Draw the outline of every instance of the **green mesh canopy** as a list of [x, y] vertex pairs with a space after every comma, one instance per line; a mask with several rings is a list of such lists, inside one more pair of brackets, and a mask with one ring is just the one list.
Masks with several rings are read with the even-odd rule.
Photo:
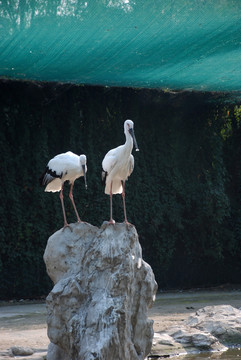
[[97, 85], [142, 87], [168, 89], [187, 89], [207, 91], [241, 91], [241, 0], [235, 0], [57, 0], [0, 0], [0, 77], [46, 81], [55, 81]]

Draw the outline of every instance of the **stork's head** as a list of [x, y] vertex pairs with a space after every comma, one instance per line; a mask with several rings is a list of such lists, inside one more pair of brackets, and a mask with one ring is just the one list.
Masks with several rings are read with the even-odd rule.
[[127, 137], [129, 132], [129, 134], [130, 134], [133, 140], [136, 150], [136, 151], [140, 151], [139, 150], [136, 140], [134, 132], [134, 124], [132, 120], [129, 119], [124, 122], [124, 132]]
[[87, 160], [86, 155], [82, 154], [81, 156], [80, 154], [79, 160], [80, 158], [80, 162], [82, 169], [85, 183], [86, 190], [87, 188], [87, 184], [86, 177], [87, 167], [86, 163], [87, 165]]
[[124, 122], [124, 132], [129, 131], [129, 129], [134, 129], [134, 124], [132, 120], [128, 119]]

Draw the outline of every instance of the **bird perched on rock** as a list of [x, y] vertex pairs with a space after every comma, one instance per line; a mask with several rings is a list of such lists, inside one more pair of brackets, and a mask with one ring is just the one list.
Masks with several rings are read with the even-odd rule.
[[65, 181], [69, 181], [70, 187], [69, 197], [72, 203], [75, 212], [77, 217], [77, 221], [81, 222], [74, 200], [73, 193], [73, 189], [74, 183], [76, 179], [82, 176], [84, 177], [85, 185], [87, 190], [86, 174], [87, 170], [87, 166], [86, 164], [87, 160], [85, 155], [81, 155], [79, 156], [69, 151], [68, 152], [57, 155], [48, 162], [47, 166], [45, 171], [40, 178], [40, 184], [46, 186], [45, 191], [48, 192], [56, 192], [60, 191], [60, 199], [61, 201], [64, 219], [64, 225], [63, 230], [67, 227], [71, 228], [67, 222], [66, 217], [63, 196], [63, 185]]
[[110, 150], [105, 156], [102, 162], [102, 179], [105, 184], [105, 193], [110, 195], [110, 218], [109, 223], [114, 224], [115, 222], [112, 216], [112, 194], [122, 194], [123, 201], [124, 217], [124, 221], [128, 224], [126, 213], [125, 198], [125, 182], [131, 174], [134, 168], [134, 158], [131, 153], [133, 148], [133, 142], [136, 148], [136, 151], [139, 151], [134, 133], [134, 125], [133, 121], [128, 119], [124, 123], [124, 131], [126, 138], [125, 144], [118, 147]]

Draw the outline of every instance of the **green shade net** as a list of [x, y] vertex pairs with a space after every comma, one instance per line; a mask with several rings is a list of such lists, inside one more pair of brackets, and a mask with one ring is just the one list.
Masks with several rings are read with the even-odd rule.
[[45, 81], [70, 82], [80, 84], [158, 88], [164, 89], [239, 92], [241, 88], [241, 0], [88, 0], [84, 1], [70, 0], [0, 0], [0, 77]]

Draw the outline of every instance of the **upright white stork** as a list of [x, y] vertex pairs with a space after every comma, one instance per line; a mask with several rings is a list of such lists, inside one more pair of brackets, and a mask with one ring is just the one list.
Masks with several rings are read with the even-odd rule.
[[61, 201], [64, 219], [64, 225], [63, 230], [67, 227], [71, 228], [66, 219], [66, 215], [65, 210], [63, 196], [63, 185], [65, 181], [69, 181], [70, 187], [69, 197], [72, 203], [75, 212], [77, 217], [77, 221], [81, 222], [74, 200], [73, 193], [73, 189], [74, 183], [76, 179], [82, 176], [84, 177], [85, 185], [87, 190], [86, 174], [87, 170], [87, 166], [86, 164], [87, 160], [85, 155], [81, 155], [79, 156], [69, 151], [68, 152], [57, 155], [49, 161], [45, 170], [39, 180], [40, 180], [41, 185], [47, 185], [45, 189], [46, 192], [56, 192], [60, 191], [60, 199]]
[[118, 147], [110, 150], [105, 156], [102, 162], [102, 179], [105, 184], [105, 193], [110, 195], [110, 219], [109, 223], [114, 224], [115, 222], [112, 216], [112, 194], [122, 194], [123, 201], [124, 217], [124, 221], [128, 224], [126, 213], [125, 198], [125, 182], [131, 174], [134, 168], [134, 158], [131, 153], [133, 148], [133, 141], [137, 151], [139, 151], [134, 133], [134, 125], [133, 121], [128, 119], [124, 123], [124, 131], [126, 138], [125, 144]]

